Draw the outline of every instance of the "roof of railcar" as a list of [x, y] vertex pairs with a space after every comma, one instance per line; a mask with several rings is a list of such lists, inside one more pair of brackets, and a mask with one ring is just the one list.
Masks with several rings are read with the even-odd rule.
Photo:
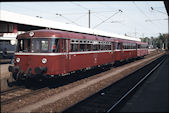
[[[80, 33], [73, 32], [60, 30], [45, 29], [41, 29], [39, 30], [35, 30], [29, 31], [25, 33], [21, 34], [17, 36], [17, 39], [23, 38], [27, 37], [25, 38], [38, 38], [36, 37], [40, 38], [38, 37], [45, 38], [47, 37], [50, 38], [48, 37], [53, 38], [67, 38], [82, 39], [97, 40], [104, 41], [108, 41], [123, 42], [133, 42], [133, 40], [123, 39], [125, 38], [113, 37], [103, 36], [90, 34]], [[30, 33], [33, 33], [33, 36], [30, 36]], [[142, 43], [139, 41], [135, 41], [134, 39], [134, 42], [138, 42]]]
[[94, 29], [90, 29], [88, 28], [82, 27], [75, 25], [67, 24], [59, 22], [48, 20], [40, 18], [28, 16], [6, 11], [2, 11], [1, 9], [0, 13], [1, 11], [1, 21], [4, 21], [16, 23], [27, 25], [29, 25], [43, 27], [49, 28], [62, 30], [76, 32], [89, 34], [103, 36], [107, 37], [123, 39], [128, 40], [137, 41], [141, 41], [141, 40], [136, 38], [120, 35], [116, 34], [103, 31]]
[[[29, 31], [25, 33], [21, 34], [17, 36], [17, 39], [28, 38], [36, 38], [38, 37], [45, 38], [49, 37], [47, 38], [66, 38], [81, 39], [95, 40], [106, 41], [112, 41], [115, 39], [111, 38], [106, 38], [99, 36], [89, 34], [77, 33], [68, 31], [56, 30], [46, 29], [42, 29], [40, 30], [35, 30]], [[33, 33], [33, 34], [31, 37], [30, 34]]]

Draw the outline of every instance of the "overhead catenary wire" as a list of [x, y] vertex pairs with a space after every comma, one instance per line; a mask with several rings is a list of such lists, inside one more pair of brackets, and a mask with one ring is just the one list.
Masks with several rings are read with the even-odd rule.
[[[145, 31], [149, 31], [150, 29], [149, 28], [144, 26], [141, 24], [138, 26], [137, 27], [137, 29], [140, 28], [144, 29], [142, 30], [149, 29]], [[131, 16], [126, 15], [129, 20], [131, 20], [134, 25], [136, 25], [139, 23], [137, 22], [132, 18], [129, 17]], [[124, 27], [125, 25], [127, 29], [131, 29], [134, 33], [133, 28], [131, 28], [131, 25], [127, 25], [121, 22], [120, 24], [124, 25]], [[126, 14], [128, 13], [123, 13], [123, 15]]]
[[90, 10], [90, 9], [83, 6], [79, 4], [74, 2], [69, 2], [71, 3], [82, 8], [86, 10]]
[[[150, 20], [148, 16], [140, 9], [134, 1], [132, 2], [136, 7], [144, 16]], [[152, 24], [152, 26], [153, 24], [158, 31], [160, 27], [156, 24], [156, 27], [155, 24], [151, 21], [150, 21]]]
[[159, 13], [167, 15], [167, 13], [157, 10], [152, 7], [150, 7], [152, 11], [153, 10], [159, 12]]
[[93, 15], [102, 21], [104, 20], [102, 19], [98, 16], [95, 14], [93, 14]]
[[56, 13], [56, 15], [60, 16], [69, 21], [79, 26], [81, 25], [78, 24], [66, 17], [61, 14]]
[[75, 19], [75, 21], [77, 21], [81, 19], [83, 17], [87, 15], [85, 14], [82, 15]]
[[[88, 15], [89, 13], [89, 29], [90, 27], [90, 14], [93, 13], [91, 14], [96, 13], [110, 12], [116, 12], [114, 11], [103, 11], [91, 12], [90, 9], [83, 6], [79, 4], [74, 2], [69, 2], [77, 6], [89, 11]], [[99, 25], [105, 22], [104, 21], [104, 20], [101, 21], [103, 22], [99, 24]], [[95, 15], [97, 18], [102, 19], [100, 18]], [[97, 24], [94, 28], [97, 26], [98, 26]], [[121, 11], [120, 9], [119, 11]], [[111, 18], [111, 17], [110, 16], [110, 18]]]
[[122, 12], [123, 12], [123, 11], [119, 9], [118, 12], [115, 13], [105, 20], [104, 20], [100, 23], [94, 26], [93, 28], [96, 28], [97, 27], [111, 18], [117, 14], [117, 13]]
[[155, 19], [147, 20], [149, 19], [145, 20], [147, 22], [150, 21], [148, 22], [153, 21], [157, 21], [164, 20], [168, 20], [168, 18], [165, 18], [161, 19]]
[[[103, 11], [93, 11], [90, 13], [95, 14], [105, 13], [103, 14], [107, 13], [111, 13], [116, 11], [110, 10], [105, 11], [107, 10]], [[65, 15], [77, 15], [84, 14], [88, 14], [88, 12], [73, 12], [71, 13], [62, 13]]]

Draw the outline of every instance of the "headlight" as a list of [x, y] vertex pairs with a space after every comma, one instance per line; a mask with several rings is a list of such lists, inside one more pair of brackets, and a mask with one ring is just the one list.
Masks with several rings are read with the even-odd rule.
[[16, 62], [20, 62], [20, 58], [16, 58]]
[[11, 45], [15, 45], [16, 43], [16, 41], [14, 40], [12, 40], [10, 41]]
[[47, 59], [45, 58], [44, 59], [43, 57], [42, 62], [44, 65], [47, 61]]

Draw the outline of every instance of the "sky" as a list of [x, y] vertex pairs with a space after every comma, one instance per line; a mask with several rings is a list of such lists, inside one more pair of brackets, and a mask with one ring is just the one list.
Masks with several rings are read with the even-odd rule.
[[[72, 24], [84, 27], [89, 27], [89, 9], [90, 11], [90, 28], [104, 31], [118, 34], [123, 35], [127, 34], [129, 36], [138, 38], [143, 37], [152, 37], [150, 36], [156, 37], [161, 33], [168, 33], [168, 18], [166, 10], [163, 1], [107, 1], [82, 1], [78, 2], [76, 1], [70, 2], [72, 1], [57, 2], [59, 1], [53, 2], [44, 2], [40, 1], [42, 2], [0, 2], [0, 10], [4, 10], [17, 13], [31, 16], [35, 17], [38, 16], [45, 19], [61, 22], [69, 24]], [[152, 6], [153, 10], [151, 8]]]

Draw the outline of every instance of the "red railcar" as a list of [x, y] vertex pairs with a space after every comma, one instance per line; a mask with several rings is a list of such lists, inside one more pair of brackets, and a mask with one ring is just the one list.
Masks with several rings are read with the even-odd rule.
[[147, 51], [148, 45], [149, 44], [142, 42], [137, 42], [137, 55], [138, 57], [142, 57], [148, 54], [148, 49]]
[[44, 76], [49, 75], [56, 75], [68, 73], [74, 71], [88, 68], [100, 65], [108, 64], [113, 63], [116, 61], [120, 61], [132, 58], [136, 58], [138, 56], [143, 56], [147, 54], [147, 48], [143, 52], [141, 49], [142, 46], [139, 46], [139, 52], [137, 46], [145, 44], [138, 41], [132, 40], [121, 39], [118, 37], [108, 37], [100, 36], [89, 34], [78, 33], [58, 30], [34, 30], [17, 36], [18, 43], [17, 46], [17, 50], [15, 54], [15, 66], [9, 66], [9, 71], [13, 73], [13, 76], [16, 80], [40, 75]]

